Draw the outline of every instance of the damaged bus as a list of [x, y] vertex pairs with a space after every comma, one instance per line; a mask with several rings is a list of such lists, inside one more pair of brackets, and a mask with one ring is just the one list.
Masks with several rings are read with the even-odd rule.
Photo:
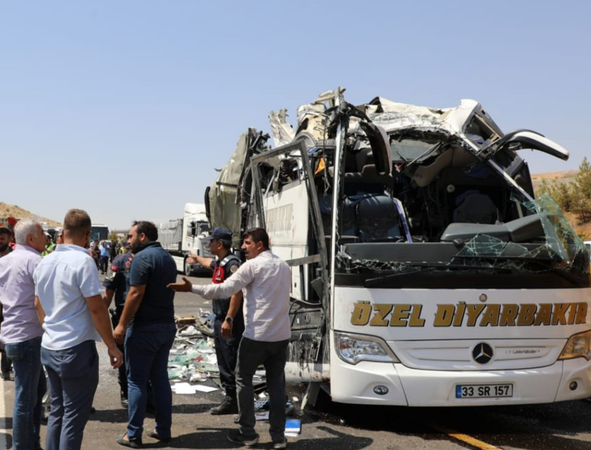
[[457, 108], [438, 109], [398, 103], [379, 97], [357, 107], [347, 102], [340, 87], [299, 108], [297, 129], [287, 124], [285, 110], [270, 115], [274, 147], [266, 134], [250, 129], [240, 137], [236, 150], [214, 184], [205, 192], [210, 225], [233, 229], [239, 247], [241, 231], [257, 225], [268, 229], [273, 251], [289, 263], [292, 269], [291, 304], [292, 332], [286, 376], [289, 380], [310, 382], [307, 400], [312, 401], [321, 385], [335, 402], [359, 404], [427, 406], [469, 406], [546, 403], [591, 397], [591, 327], [587, 320], [591, 295], [588, 251], [550, 197], [535, 198], [529, 168], [518, 152], [528, 148], [566, 161], [568, 151], [536, 132], [522, 129], [505, 135], [478, 102], [464, 99]]

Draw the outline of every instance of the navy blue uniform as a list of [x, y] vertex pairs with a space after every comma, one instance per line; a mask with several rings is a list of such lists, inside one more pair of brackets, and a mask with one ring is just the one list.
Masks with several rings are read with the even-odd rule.
[[[105, 278], [103, 285], [105, 288], [115, 291], [114, 296], [114, 302], [115, 308], [110, 310], [113, 329], [117, 327], [123, 309], [128, 287], [129, 272], [133, 256], [130, 252], [117, 256], [113, 261], [111, 267], [112, 274]], [[128, 394], [125, 358], [122, 365], [118, 368], [118, 380], [120, 387], [122, 401], [127, 400]], [[124, 345], [117, 344], [118, 349], [124, 354]]]
[[[228, 338], [223, 338], [221, 327], [227, 315], [231, 298], [213, 299], [213, 312], [216, 317], [214, 324], [214, 339], [217, 361], [220, 372], [220, 380], [227, 396], [235, 400], [236, 398], [236, 389], [235, 372], [238, 350], [244, 329], [244, 323], [242, 307], [240, 307], [233, 322], [232, 336]], [[222, 283], [237, 270], [240, 265], [240, 260], [234, 254], [230, 254], [221, 260], [213, 261], [211, 267], [213, 271], [212, 282], [216, 284]]]
[[128, 287], [127, 286], [127, 281], [129, 277], [129, 271], [133, 257], [131, 253], [127, 253], [117, 256], [113, 261], [111, 267], [112, 272], [110, 276], [106, 277], [103, 283], [104, 287], [115, 291], [114, 300], [115, 307], [119, 312], [119, 316], [123, 308]]

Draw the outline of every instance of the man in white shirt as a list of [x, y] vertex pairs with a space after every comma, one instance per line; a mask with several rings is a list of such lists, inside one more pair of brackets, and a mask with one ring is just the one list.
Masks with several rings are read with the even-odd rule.
[[85, 247], [88, 243], [91, 231], [90, 216], [83, 210], [73, 209], [68, 211], [64, 219], [63, 238], [64, 244], [58, 245], [54, 251], [40, 262], [34, 273], [37, 312], [45, 330], [41, 344], [41, 360], [48, 373], [51, 397], [46, 439], [46, 450], [80, 449], [85, 426], [91, 413], [92, 402], [98, 383], [98, 355], [95, 342], [102, 339], [107, 347], [112, 367], [117, 368], [121, 365], [123, 356], [113, 339], [107, 307], [102, 299], [102, 288], [94, 262]]
[[291, 270], [287, 264], [269, 250], [269, 238], [267, 232], [260, 227], [244, 232], [242, 249], [245, 253], [247, 260], [232, 276], [220, 284], [203, 285], [193, 285], [187, 278], [183, 277], [184, 283], [175, 283], [168, 286], [176, 291], [191, 291], [207, 299], [228, 297], [242, 290], [244, 294], [244, 315], [245, 329], [239, 349], [236, 373], [240, 430], [230, 430], [227, 437], [230, 442], [248, 446], [252, 446], [258, 443], [259, 437], [255, 430], [254, 395], [252, 380], [257, 368], [261, 363], [265, 367], [270, 409], [269, 419], [271, 436], [274, 450], [286, 448], [287, 442], [285, 438], [285, 401], [286, 397], [284, 372], [287, 356], [287, 349], [291, 333], [289, 315], [291, 280]]

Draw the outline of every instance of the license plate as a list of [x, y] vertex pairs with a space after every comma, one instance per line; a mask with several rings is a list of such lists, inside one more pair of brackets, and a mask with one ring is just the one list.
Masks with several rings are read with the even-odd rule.
[[513, 385], [509, 384], [500, 384], [496, 385], [456, 385], [456, 398], [492, 398], [513, 397]]

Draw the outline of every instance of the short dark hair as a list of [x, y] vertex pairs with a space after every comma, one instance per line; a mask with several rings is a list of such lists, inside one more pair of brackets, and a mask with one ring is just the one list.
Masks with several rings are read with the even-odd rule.
[[139, 234], [143, 233], [147, 237], [149, 241], [158, 241], [158, 230], [154, 223], [149, 221], [135, 221], [132, 223], [132, 227], [137, 227], [137, 233]]
[[4, 226], [0, 226], [0, 234], [5, 234], [9, 236], [12, 236], [12, 232], [9, 228]]
[[226, 250], [230, 250], [232, 246], [232, 242], [229, 240], [223, 239], [219, 239], [219, 241]]
[[82, 237], [91, 230], [91, 220], [87, 212], [83, 210], [79, 209], [70, 209], [66, 214], [64, 220], [63, 226], [63, 230], [70, 236], [78, 237]]
[[246, 231], [243, 235], [244, 238], [249, 237], [256, 243], [262, 242], [265, 249], [269, 250], [269, 236], [264, 228], [253, 228]]

